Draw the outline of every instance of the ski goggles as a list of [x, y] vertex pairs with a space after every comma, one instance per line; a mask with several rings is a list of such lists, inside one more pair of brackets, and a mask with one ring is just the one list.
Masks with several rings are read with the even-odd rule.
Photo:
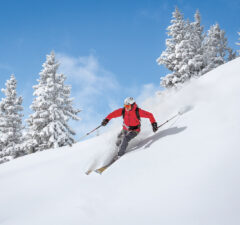
[[131, 109], [132, 104], [131, 106], [131, 104], [127, 105], [124, 104], [124, 107], [127, 109]]

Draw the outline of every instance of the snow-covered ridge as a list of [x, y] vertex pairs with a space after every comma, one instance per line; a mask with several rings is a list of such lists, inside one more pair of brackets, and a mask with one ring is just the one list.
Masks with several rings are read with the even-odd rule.
[[239, 143], [240, 125], [240, 108], [239, 104], [240, 92], [240, 57], [230, 62], [217, 68], [199, 79], [192, 81], [177, 93], [164, 93], [147, 100], [138, 106], [153, 112], [158, 122], [163, 122], [176, 113], [181, 107], [188, 107], [188, 111], [176, 120], [170, 122], [154, 135], [148, 120], [143, 120], [142, 133], [128, 146], [132, 150], [101, 175], [93, 173], [87, 177], [84, 172], [91, 166], [96, 167], [107, 161], [113, 152], [115, 138], [120, 128], [120, 119], [107, 128], [107, 132], [97, 137], [75, 144], [72, 148], [66, 147], [61, 149], [45, 151], [22, 157], [0, 166], [0, 225], [7, 225], [50, 225], [54, 224], [63, 225], [74, 225], [78, 224], [91, 225], [119, 225], [146, 224], [157, 225], [161, 224], [168, 225], [191, 225], [195, 224], [204, 225], [236, 225], [240, 223], [239, 211], [240, 189], [239, 175], [240, 163]]

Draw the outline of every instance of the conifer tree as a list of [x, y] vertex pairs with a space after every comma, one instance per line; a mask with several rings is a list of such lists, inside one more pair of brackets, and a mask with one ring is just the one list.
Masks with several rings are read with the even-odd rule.
[[183, 13], [182, 15], [178, 8], [175, 8], [175, 10], [172, 14], [172, 16], [171, 25], [167, 28], [168, 32], [167, 33], [169, 37], [171, 37], [166, 40], [166, 47], [167, 47], [165, 51], [164, 50], [158, 59], [157, 58], [157, 63], [160, 65], [165, 65], [169, 70], [173, 72], [174, 73], [169, 74], [165, 77], [163, 78], [161, 82], [162, 86], [167, 87], [172, 87], [180, 79], [180, 75], [178, 73], [179, 67], [179, 63], [181, 63], [181, 53], [180, 55], [178, 51], [177, 53], [177, 48], [181, 42], [185, 39], [186, 31], [186, 23], [184, 20]]
[[23, 131], [22, 120], [23, 114], [20, 112], [23, 111], [22, 102], [22, 97], [17, 97], [16, 86], [17, 86], [17, 82], [14, 76], [15, 75], [11, 75], [10, 80], [7, 80], [5, 89], [2, 89], [2, 91], [5, 95], [5, 98], [2, 98], [0, 105], [0, 142], [1, 146], [0, 157], [6, 160], [10, 159], [10, 158], [19, 156], [21, 154], [22, 132]]
[[167, 34], [170, 38], [169, 37], [166, 41], [166, 50], [162, 52], [161, 56], [157, 59], [158, 64], [162, 64], [166, 66], [170, 71], [174, 71], [175, 66], [178, 62], [175, 50], [177, 44], [181, 43], [182, 40], [184, 40], [186, 23], [185, 22], [183, 16], [177, 7], [175, 10], [172, 14], [172, 16], [171, 25], [167, 29]]
[[215, 24], [210, 28], [204, 42], [204, 52], [205, 66], [203, 70], [203, 74], [217, 67], [222, 64], [235, 58], [235, 53], [233, 53], [233, 50], [229, 47], [228, 46], [227, 38], [225, 36], [225, 31], [220, 29], [220, 28], [219, 24]]
[[202, 70], [204, 67], [203, 45], [203, 41], [205, 36], [203, 32], [203, 26], [201, 26], [201, 18], [199, 10], [197, 10], [194, 16], [195, 20], [191, 23], [190, 30], [190, 39], [189, 37], [190, 43], [190, 48], [192, 48], [192, 54], [188, 62], [189, 72], [190, 72], [189, 77], [197, 77], [202, 75]]
[[27, 140], [26, 145], [28, 149], [32, 152], [51, 148], [55, 148], [68, 145], [71, 145], [75, 142], [73, 136], [75, 133], [68, 124], [69, 119], [78, 120], [77, 114], [81, 111], [80, 110], [74, 109], [72, 105], [73, 100], [70, 96], [71, 88], [70, 86], [64, 84], [66, 77], [62, 74], [58, 74], [57, 70], [60, 64], [56, 62], [54, 52], [51, 52], [51, 54], [46, 56], [46, 60], [40, 73], [40, 78], [37, 85], [33, 86], [34, 90], [34, 96], [36, 96], [30, 108], [35, 112], [31, 114], [27, 121], [28, 125]]
[[219, 28], [218, 24], [211, 27], [207, 36], [203, 33], [203, 28], [201, 25], [201, 19], [199, 11], [197, 10], [194, 16], [195, 20], [191, 24], [188, 20], [184, 22], [183, 16], [176, 7], [173, 13], [173, 18], [171, 21], [172, 25], [167, 28], [170, 38], [166, 40], [166, 49], [157, 60], [158, 64], [164, 65], [172, 72], [164, 77], [161, 78], [161, 85], [166, 88], [177, 87], [188, 80], [193, 77], [198, 77], [204, 74], [222, 64], [235, 58], [236, 55], [231, 48], [227, 46], [227, 38], [225, 38], [225, 32]]
[[161, 55], [157, 60], [158, 63], [166, 66], [172, 73], [162, 78], [161, 79], [161, 85], [168, 88], [175, 86], [180, 84], [178, 83], [183, 83], [188, 80], [192, 77], [201, 75], [201, 71], [203, 67], [203, 51], [202, 44], [204, 37], [203, 32], [203, 28], [201, 25], [201, 20], [199, 11], [197, 10], [195, 14], [195, 21], [191, 23], [188, 20], [184, 22], [183, 16], [176, 7], [173, 13], [173, 20], [171, 21], [172, 25], [167, 28], [169, 30], [168, 34], [171, 38], [166, 40], [166, 44], [167, 48]]
[[178, 77], [175, 82], [174, 85], [179, 85], [179, 83], [183, 83], [193, 77], [196, 77], [201, 75], [201, 71], [203, 67], [203, 55], [202, 42], [204, 37], [203, 34], [203, 28], [200, 23], [201, 23], [201, 20], [199, 11], [197, 10], [194, 17], [195, 17], [195, 21], [191, 23], [187, 20], [186, 23], [185, 30], [185, 34], [184, 38], [180, 43], [176, 45], [176, 54], [179, 60], [178, 66], [175, 68], [178, 70], [176, 70]]

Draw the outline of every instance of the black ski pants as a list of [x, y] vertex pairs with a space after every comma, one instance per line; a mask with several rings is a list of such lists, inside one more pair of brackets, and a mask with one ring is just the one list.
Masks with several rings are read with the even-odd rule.
[[122, 129], [123, 130], [119, 133], [118, 138], [116, 144], [118, 147], [118, 156], [121, 156], [125, 154], [127, 146], [130, 141], [131, 140], [137, 136], [139, 132], [133, 131], [129, 131]]

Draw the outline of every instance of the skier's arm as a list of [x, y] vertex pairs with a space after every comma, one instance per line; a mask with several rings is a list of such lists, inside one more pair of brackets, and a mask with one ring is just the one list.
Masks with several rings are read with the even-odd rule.
[[120, 117], [122, 114], [122, 108], [118, 109], [112, 112], [103, 120], [101, 125], [104, 126], [106, 126], [109, 121], [113, 118]]
[[116, 118], [122, 116], [122, 108], [118, 109], [110, 113], [106, 118], [106, 119], [110, 120], [114, 118]]
[[156, 132], [158, 129], [157, 123], [152, 113], [146, 111], [141, 109], [139, 109], [139, 113], [140, 117], [147, 118], [149, 119], [152, 125], [153, 132]]
[[156, 122], [156, 121], [152, 113], [149, 112], [141, 109], [139, 109], [139, 113], [140, 117], [144, 118], [148, 118], [150, 120], [151, 124]]
[[102, 126], [106, 126], [108, 124], [109, 120], [114, 119], [112, 118], [120, 117], [122, 114], [122, 108], [118, 109], [108, 114], [108, 115], [102, 122]]

